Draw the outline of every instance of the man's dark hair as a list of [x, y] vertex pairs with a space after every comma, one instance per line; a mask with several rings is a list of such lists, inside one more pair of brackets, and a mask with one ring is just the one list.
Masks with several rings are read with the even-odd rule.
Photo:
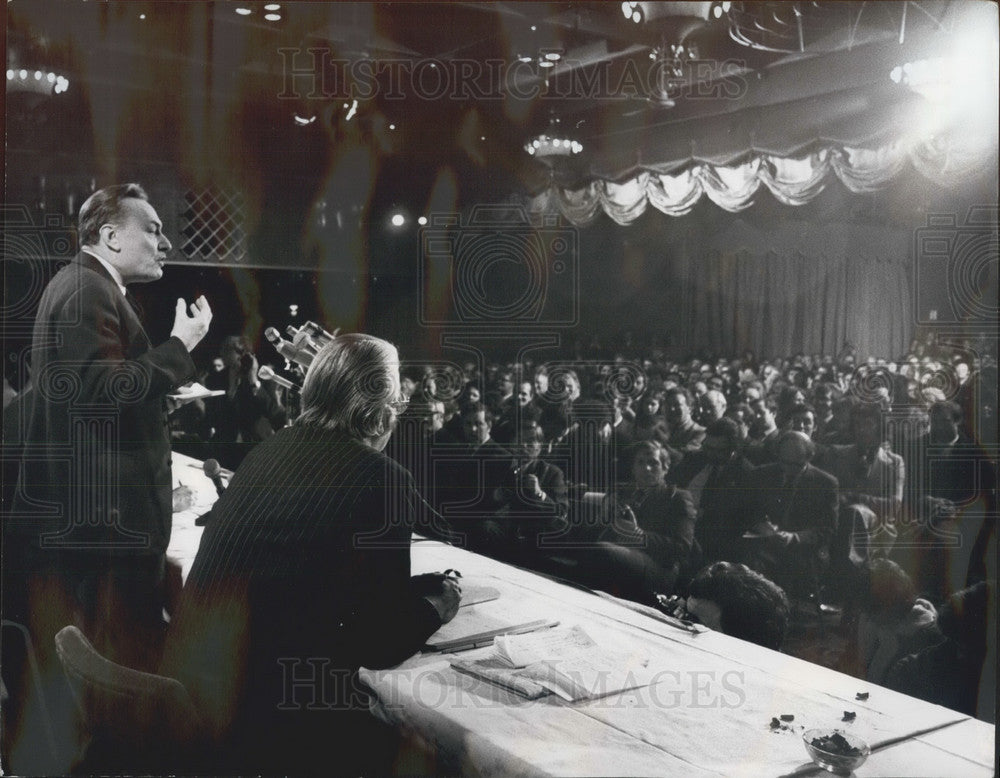
[[709, 424], [706, 430], [706, 437], [721, 438], [725, 440], [727, 444], [734, 448], [740, 444], [740, 433], [739, 424], [733, 419], [729, 417], [723, 417]]
[[664, 403], [669, 402], [670, 398], [677, 395], [683, 396], [685, 399], [688, 407], [693, 407], [693, 394], [685, 387], [681, 386], [677, 386], [667, 390], [664, 394]]
[[467, 403], [461, 406], [461, 417], [464, 419], [480, 412], [485, 413], [484, 418], [487, 424], [492, 425], [495, 420], [494, 415], [487, 405], [480, 401]]
[[790, 606], [786, 595], [778, 585], [745, 565], [728, 562], [717, 562], [702, 569], [692, 581], [689, 587], [689, 596], [713, 602], [720, 608], [720, 627], [725, 634], [776, 650], [780, 649], [785, 637], [790, 615]]
[[515, 440], [521, 443], [532, 443], [536, 442], [541, 443], [545, 443], [545, 436], [543, 432], [536, 424], [531, 422], [525, 423], [522, 422], [517, 428], [515, 435]]
[[911, 578], [900, 565], [890, 560], [879, 558], [871, 561], [868, 565], [866, 573], [868, 584], [867, 596], [864, 603], [864, 608], [867, 612], [899, 619], [909, 613], [916, 601], [918, 592]]
[[78, 233], [80, 246], [91, 246], [99, 244], [101, 227], [106, 224], [119, 224], [124, 216], [122, 204], [125, 199], [138, 199], [148, 202], [148, 195], [139, 184], [129, 183], [103, 188], [93, 193], [83, 204], [80, 211], [78, 223]]
[[832, 400], [835, 399], [837, 393], [834, 387], [828, 383], [818, 383], [813, 388], [813, 398], [826, 397]]
[[520, 406], [515, 410], [516, 418], [520, 418], [522, 424], [527, 423], [540, 423], [542, 415], [541, 408], [533, 403], [529, 402], [526, 406]]

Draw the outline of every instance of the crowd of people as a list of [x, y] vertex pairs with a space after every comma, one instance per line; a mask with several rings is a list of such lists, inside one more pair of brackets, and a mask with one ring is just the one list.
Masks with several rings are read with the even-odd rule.
[[[547, 361], [464, 365], [406, 362], [400, 376], [405, 404], [386, 452], [411, 472], [424, 501], [423, 530], [497, 558], [558, 575], [647, 604], [688, 593], [699, 571], [714, 569], [721, 580], [764, 581], [782, 595], [768, 599], [766, 622], [796, 629], [795, 602], [843, 616], [855, 648], [871, 588], [881, 586], [876, 566], [892, 560], [922, 602], [939, 604], [994, 575], [985, 558], [995, 515], [995, 464], [985, 452], [996, 442], [994, 360], [968, 357], [971, 350], [916, 340], [899, 359], [858, 358], [849, 344], [838, 356], [797, 355], [780, 359], [668, 359], [659, 348], [610, 353], [591, 342], [587, 356]], [[184, 434], [188, 439], [258, 442], [296, 419], [298, 391], [256, 378], [258, 361], [245, 338], [227, 337], [203, 383], [227, 392], [206, 402]], [[278, 359], [277, 371], [300, 380], [301, 366]], [[850, 651], [853, 673], [867, 674]]]
[[[449, 572], [410, 576], [409, 540], [413, 531], [645, 604], [779, 651], [812, 618], [835, 616], [848, 644], [838, 666], [856, 675], [976, 715], [990, 716], [994, 666], [987, 659], [995, 598], [996, 445], [995, 360], [920, 342], [901, 360], [858, 359], [849, 347], [837, 356], [672, 360], [657, 348], [602, 354], [596, 343], [567, 359], [464, 365], [406, 362], [392, 344], [367, 334], [330, 335], [307, 355], [308, 368], [277, 361], [278, 382], [267, 375], [246, 338], [231, 336], [200, 376], [192, 354], [213, 321], [208, 300], [178, 301], [170, 338], [154, 346], [126, 286], [159, 279], [170, 244], [143, 189], [132, 184], [97, 191], [80, 209], [80, 255], [45, 288], [36, 320], [31, 360], [34, 389], [5, 399], [5, 446], [13, 429], [24, 452], [4, 527], [3, 616], [29, 636], [21, 651], [3, 642], [3, 749], [16, 771], [42, 774], [78, 767], [80, 739], [54, 645], [57, 630], [75, 624], [111, 662], [180, 680], [203, 718], [199, 739], [155, 754], [91, 749], [87, 769], [145, 772], [167, 759], [180, 770], [305, 772], [337, 764], [351, 773], [389, 769], [396, 735], [369, 716], [358, 670], [397, 665], [458, 612], [462, 586]], [[242, 462], [212, 511], [186, 584], [166, 555], [172, 520], [170, 448], [185, 440], [244, 446]], [[326, 660], [347, 699], [317, 710], [281, 706], [282, 662], [308, 662]], [[36, 713], [42, 703], [66, 716], [52, 763], [40, 756]], [[177, 390], [196, 378], [216, 395], [179, 403]]]
[[[794, 631], [811, 618], [835, 618], [849, 644], [836, 666], [875, 681], [907, 685], [890, 668], [944, 641], [935, 610], [950, 599], [993, 590], [989, 545], [996, 526], [996, 464], [987, 453], [995, 438], [995, 363], [988, 359], [963, 362], [964, 352], [920, 344], [900, 360], [858, 359], [850, 351], [828, 358], [803, 356], [757, 363], [751, 354], [737, 360], [597, 359], [527, 364], [466, 365], [463, 372], [410, 365], [402, 384], [410, 402], [386, 451], [412, 472], [424, 496], [459, 540], [479, 552], [649, 604], [703, 586], [707, 569], [735, 592], [758, 592], [753, 628], [735, 628], [740, 636], [767, 635], [772, 646], [775, 623]], [[915, 619], [927, 645], [899, 640], [888, 658], [884, 640], [877, 661], [857, 647], [871, 642], [871, 623], [898, 630], [906, 619]], [[872, 606], [886, 595], [888, 564], [912, 592], [897, 609]], [[985, 641], [962, 656], [977, 675]], [[759, 597], [770, 586], [781, 596]]]

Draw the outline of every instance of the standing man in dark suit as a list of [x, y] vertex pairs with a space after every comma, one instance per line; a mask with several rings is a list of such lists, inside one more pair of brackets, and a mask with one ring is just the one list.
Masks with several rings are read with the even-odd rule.
[[105, 656], [138, 669], [156, 668], [164, 635], [162, 612], [167, 603], [165, 552], [170, 538], [172, 511], [168, 393], [196, 375], [190, 353], [205, 335], [213, 314], [203, 296], [189, 307], [179, 298], [170, 338], [154, 348], [145, 330], [126, 285], [159, 280], [171, 245], [145, 192], [134, 183], [97, 190], [82, 206], [79, 218], [80, 255], [55, 274], [43, 293], [35, 320], [30, 361], [34, 383], [33, 400], [22, 418], [25, 447], [12, 509], [3, 522], [3, 616], [29, 629], [43, 681], [45, 700], [31, 700], [36, 688], [24, 683], [23, 657], [12, 657], [4, 643], [4, 678], [12, 688], [5, 714], [4, 742], [7, 767], [24, 774], [68, 772], [77, 734], [72, 728], [56, 733], [57, 740], [70, 750], [49, 760], [32, 713], [43, 701], [55, 720], [72, 721], [72, 702], [60, 694], [62, 671], [54, 650], [54, 634], [67, 624], [77, 624]]
[[[70, 613], [81, 612], [84, 630], [105, 655], [139, 667], [156, 665], [164, 599], [165, 551], [170, 538], [172, 514], [168, 393], [196, 375], [190, 353], [206, 334], [213, 314], [203, 296], [189, 306], [178, 299], [170, 338], [154, 348], [126, 286], [160, 279], [170, 245], [156, 211], [139, 185], [125, 184], [96, 191], [82, 206], [79, 219], [80, 255], [56, 274], [42, 295], [34, 326], [30, 368], [36, 384], [35, 399], [25, 427], [25, 451], [13, 513], [5, 523], [5, 617], [29, 623], [40, 645], [52, 644], [47, 629], [71, 624]], [[59, 580], [60, 604], [49, 594], [42, 598], [40, 583]]]

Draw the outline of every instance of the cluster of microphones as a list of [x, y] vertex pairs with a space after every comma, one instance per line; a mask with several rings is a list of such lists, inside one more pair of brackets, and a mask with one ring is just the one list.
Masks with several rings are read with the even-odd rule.
[[[299, 377], [299, 383], [277, 374], [271, 367], [266, 365], [259, 368], [256, 376], [262, 381], [268, 381], [282, 387], [294, 397], [301, 390], [301, 382], [315, 357], [322, 348], [334, 340], [340, 329], [331, 333], [316, 323], [307, 320], [299, 329], [289, 325], [285, 331], [292, 340], [286, 340], [275, 327], [270, 327], [265, 330], [265, 337], [286, 361], [286, 371]], [[226, 481], [232, 478], [234, 473], [222, 467], [217, 459], [207, 459], [203, 465], [203, 472], [212, 482], [220, 498], [227, 487]], [[195, 519], [195, 526], [205, 526], [211, 518], [211, 510]]]
[[[265, 330], [265, 337], [285, 359], [288, 369], [295, 373], [303, 376], [318, 352], [335, 338], [340, 329], [331, 333], [315, 322], [307, 321], [299, 328], [289, 325], [286, 329], [286, 333], [292, 340], [286, 340], [276, 328], [270, 327]], [[263, 381], [270, 381], [290, 391], [298, 392], [300, 385], [277, 374], [269, 366], [262, 366], [258, 371], [257, 377]]]

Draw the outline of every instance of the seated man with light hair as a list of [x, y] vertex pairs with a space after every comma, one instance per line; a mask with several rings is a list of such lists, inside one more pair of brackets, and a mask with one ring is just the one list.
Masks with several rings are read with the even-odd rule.
[[172, 625], [162, 674], [183, 681], [203, 718], [205, 734], [213, 743], [214, 761], [195, 766], [208, 773], [385, 774], [391, 766], [395, 735], [369, 713], [367, 692], [357, 675], [360, 668], [388, 668], [413, 655], [458, 609], [461, 591], [453, 577], [435, 574], [411, 577], [410, 540], [423, 503], [409, 472], [382, 453], [405, 403], [400, 387], [398, 351], [392, 344], [366, 334], [340, 335], [319, 352], [308, 371], [302, 391], [303, 412], [293, 426], [283, 429], [251, 450], [213, 510], [182, 595], [180, 611]]

